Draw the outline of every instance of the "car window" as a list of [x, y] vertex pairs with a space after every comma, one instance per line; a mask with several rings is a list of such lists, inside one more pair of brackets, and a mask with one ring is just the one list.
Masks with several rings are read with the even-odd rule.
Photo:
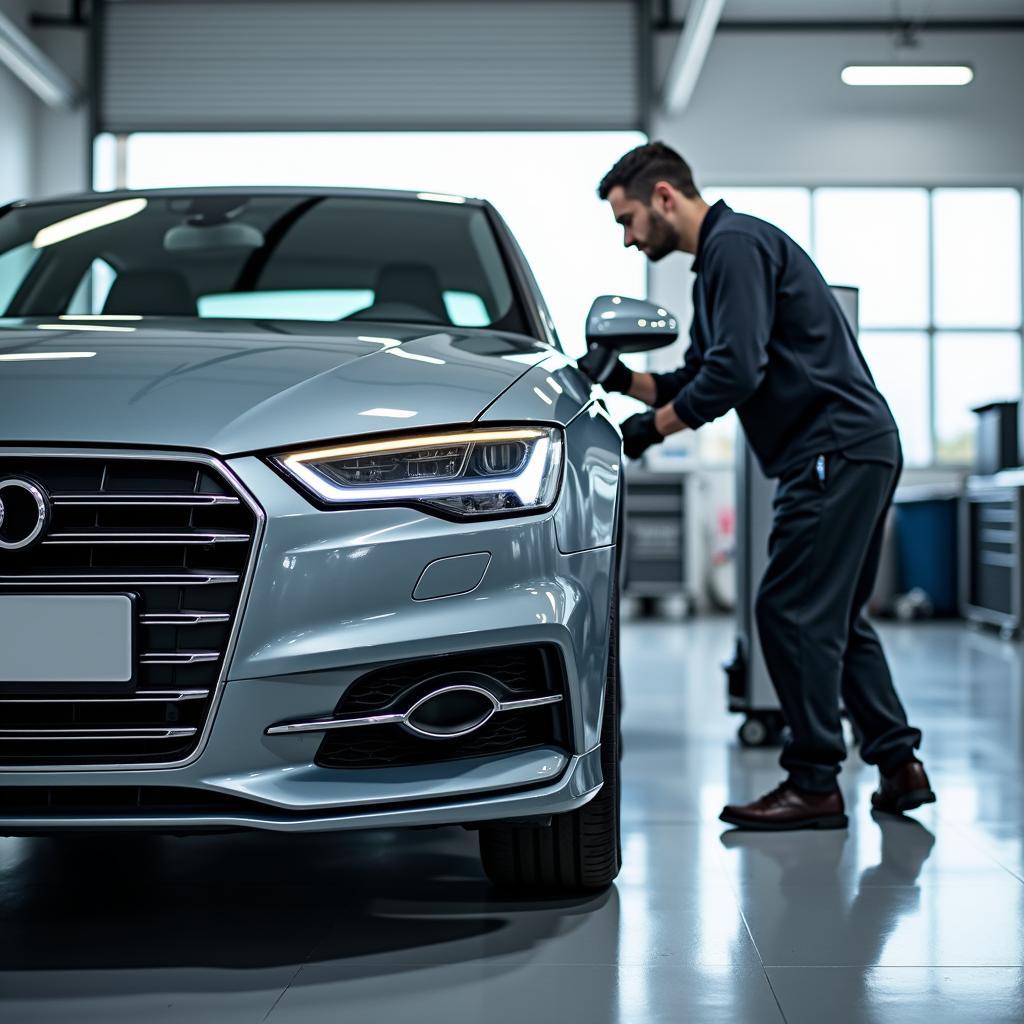
[[201, 317], [221, 318], [338, 320], [370, 305], [373, 300], [373, 291], [366, 289], [306, 289], [220, 293], [198, 297], [198, 310]]
[[88, 269], [81, 279], [68, 305], [66, 313], [78, 315], [101, 313], [117, 275], [113, 268], [102, 257], [93, 260]]
[[19, 290], [22, 283], [40, 255], [40, 250], [34, 249], [30, 242], [26, 242], [0, 254], [0, 313], [5, 312]]
[[[213, 318], [281, 319], [296, 319], [326, 321], [339, 320], [373, 307], [375, 303], [375, 291], [366, 289], [298, 289], [286, 290], [221, 293], [198, 296], [197, 303], [199, 316]], [[482, 297], [471, 292], [442, 290], [442, 299], [450, 324], [462, 327], [486, 327], [491, 321]]]
[[5, 259], [9, 315], [30, 317], [78, 313], [121, 315], [390, 321], [442, 326], [487, 327], [530, 334], [524, 306], [531, 299], [517, 292], [488, 214], [479, 205], [432, 201], [413, 197], [190, 193], [24, 204], [0, 216], [0, 259]]

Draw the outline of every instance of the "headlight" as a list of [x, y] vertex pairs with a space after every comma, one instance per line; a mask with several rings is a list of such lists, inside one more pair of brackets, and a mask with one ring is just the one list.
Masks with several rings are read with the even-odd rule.
[[486, 516], [549, 509], [554, 503], [560, 482], [563, 447], [562, 431], [548, 427], [500, 427], [443, 432], [362, 442], [335, 447], [279, 455], [272, 461], [322, 501], [332, 505], [419, 505], [463, 517]]

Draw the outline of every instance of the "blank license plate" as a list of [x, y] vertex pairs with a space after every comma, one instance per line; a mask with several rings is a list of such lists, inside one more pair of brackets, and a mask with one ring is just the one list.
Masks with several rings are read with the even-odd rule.
[[0, 683], [127, 683], [133, 678], [133, 603], [127, 595], [0, 595]]

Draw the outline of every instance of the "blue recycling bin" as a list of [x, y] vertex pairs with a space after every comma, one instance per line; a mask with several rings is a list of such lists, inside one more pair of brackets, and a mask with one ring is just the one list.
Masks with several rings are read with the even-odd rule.
[[899, 593], [906, 593], [918, 588], [928, 595], [936, 615], [959, 615], [958, 584], [959, 562], [959, 532], [958, 525], [960, 494], [956, 487], [903, 487], [897, 492], [894, 503], [899, 572]]

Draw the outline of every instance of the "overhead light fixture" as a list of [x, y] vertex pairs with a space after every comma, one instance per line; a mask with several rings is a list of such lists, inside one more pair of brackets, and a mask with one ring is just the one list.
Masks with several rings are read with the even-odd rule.
[[0, 64], [4, 65], [28, 87], [43, 102], [52, 107], [71, 108], [77, 103], [80, 91], [77, 85], [6, 15], [0, 12]]
[[134, 216], [146, 209], [147, 199], [139, 197], [105, 204], [61, 220], [39, 230], [33, 241], [33, 248], [40, 249]]
[[974, 79], [973, 69], [966, 65], [922, 65], [900, 64], [896, 65], [852, 65], [844, 67], [841, 73], [843, 83], [850, 86], [889, 87], [922, 86], [965, 86]]

